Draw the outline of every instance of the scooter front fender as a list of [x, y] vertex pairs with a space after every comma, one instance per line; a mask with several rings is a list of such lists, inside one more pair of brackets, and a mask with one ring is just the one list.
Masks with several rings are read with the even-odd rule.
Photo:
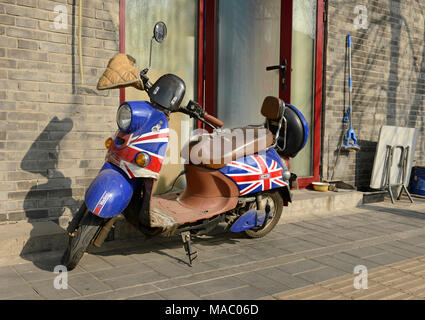
[[91, 184], [85, 195], [85, 202], [88, 209], [94, 214], [102, 218], [112, 218], [123, 212], [128, 205], [133, 195], [134, 190], [137, 186], [137, 181], [128, 179], [121, 170], [107, 163], [102, 169], [98, 175]]

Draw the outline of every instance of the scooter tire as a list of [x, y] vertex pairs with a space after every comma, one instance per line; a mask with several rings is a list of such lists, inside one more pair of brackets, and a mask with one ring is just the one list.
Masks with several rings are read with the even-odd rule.
[[106, 220], [98, 217], [87, 210], [84, 216], [81, 221], [77, 231], [74, 237], [69, 237], [69, 242], [67, 248], [62, 257], [61, 263], [66, 267], [68, 271], [72, 270], [76, 267], [91, 243], [102, 227]]
[[278, 191], [273, 191], [264, 194], [264, 197], [273, 201], [274, 212], [272, 217], [266, 224], [264, 228], [260, 229], [256, 229], [256, 228], [244, 231], [245, 235], [249, 238], [261, 238], [265, 236], [272, 231], [279, 221], [283, 210], [283, 199]]

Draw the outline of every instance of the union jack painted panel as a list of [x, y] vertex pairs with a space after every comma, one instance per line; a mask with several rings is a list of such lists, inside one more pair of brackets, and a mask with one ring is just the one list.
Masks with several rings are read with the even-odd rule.
[[285, 167], [280, 158], [273, 148], [265, 153], [252, 155], [235, 160], [219, 171], [232, 179], [238, 186], [241, 196], [252, 194], [272, 189], [284, 187], [290, 184], [282, 178], [282, 171]]
[[[167, 119], [164, 113], [154, 108], [147, 102], [126, 102], [133, 108], [138, 108], [140, 113], [144, 115], [145, 120], [139, 129], [135, 132], [127, 134], [120, 131], [117, 132], [114, 140], [108, 152], [106, 159], [109, 162], [121, 168], [130, 178], [141, 177], [149, 177], [157, 179], [167, 150], [169, 138], [169, 127]], [[141, 152], [147, 153], [151, 160], [145, 168], [138, 167], [135, 161], [135, 157]]]

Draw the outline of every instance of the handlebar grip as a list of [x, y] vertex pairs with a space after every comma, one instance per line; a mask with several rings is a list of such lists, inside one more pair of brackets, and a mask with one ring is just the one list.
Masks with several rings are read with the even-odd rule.
[[223, 127], [224, 123], [224, 122], [220, 120], [213, 116], [206, 113], [205, 113], [203, 117], [203, 119], [210, 123], [219, 128]]

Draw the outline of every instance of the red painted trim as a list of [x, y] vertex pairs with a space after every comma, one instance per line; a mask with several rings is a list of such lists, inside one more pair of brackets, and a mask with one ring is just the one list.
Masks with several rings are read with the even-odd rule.
[[[126, 41], [125, 24], [126, 18], [125, 20], [126, 11], [125, 13], [126, 5], [126, 0], [120, 0], [120, 13], [119, 11], [120, 17], [120, 24], [119, 37], [120, 53], [125, 53], [126, 51], [126, 47], [125, 49]], [[123, 103], [125, 100], [125, 88], [121, 88], [120, 91], [120, 103]]]
[[206, 20], [205, 22], [207, 30], [206, 35], [206, 45], [205, 68], [206, 77], [205, 82], [205, 95], [204, 99], [205, 105], [205, 109], [208, 114], [215, 115], [215, 106], [216, 84], [216, 43], [217, 21], [217, 0], [206, 0]]
[[281, 32], [280, 55], [280, 59], [279, 63], [283, 62], [286, 58], [287, 62], [286, 83], [286, 89], [282, 91], [282, 78], [280, 78], [279, 89], [279, 94], [281, 99], [288, 103], [291, 103], [291, 76], [292, 72], [291, 68], [292, 64], [292, 39], [293, 17], [293, 0], [281, 0]]
[[[197, 97], [198, 101], [203, 107], [204, 103], [204, 44], [205, 36], [204, 38], [205, 22], [204, 16], [205, 10], [205, 0], [198, 0], [198, 71], [197, 82], [198, 80]], [[198, 121], [197, 127], [200, 128], [202, 127], [202, 122]]]
[[324, 13], [324, 0], [317, 0], [317, 15], [316, 38], [316, 51], [315, 64], [316, 68], [315, 73], [315, 99], [314, 116], [313, 151], [313, 177], [307, 178], [302, 178], [298, 180], [299, 187], [304, 188], [308, 186], [313, 182], [316, 182], [320, 180], [320, 171], [321, 149], [321, 137], [322, 103], [323, 96], [322, 98], [323, 89], [322, 91], [323, 77], [323, 62], [324, 54], [323, 50], [324, 38], [324, 23], [323, 19]]

